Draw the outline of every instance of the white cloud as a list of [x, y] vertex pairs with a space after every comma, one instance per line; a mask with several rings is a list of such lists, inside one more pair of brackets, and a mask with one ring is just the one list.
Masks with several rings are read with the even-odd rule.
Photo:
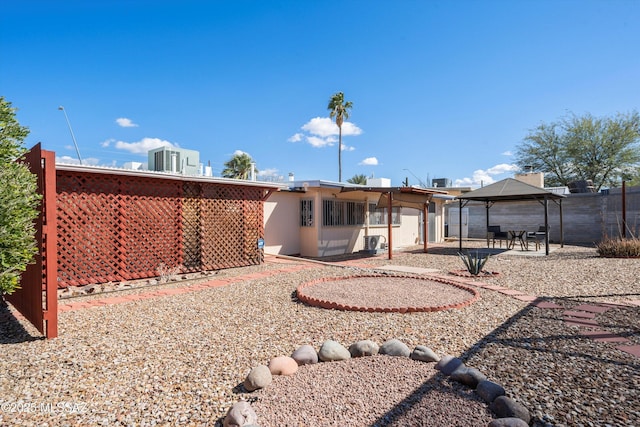
[[[318, 148], [328, 146], [333, 146], [338, 140], [339, 128], [331, 118], [325, 117], [317, 117], [312, 119], [301, 127], [304, 132], [295, 134], [288, 139], [289, 142], [297, 142], [304, 141], [314, 147]], [[353, 123], [345, 121], [342, 126], [342, 136], [357, 136], [364, 132]], [[354, 147], [347, 147], [343, 145], [343, 150], [353, 151]]]
[[152, 138], [146, 137], [141, 140], [136, 142], [131, 143], [122, 141], [115, 141], [115, 148], [120, 150], [127, 151], [134, 154], [147, 154], [147, 151], [162, 147], [168, 147], [177, 148], [178, 145], [165, 140], [162, 140], [158, 138]]
[[[56, 163], [66, 164], [70, 164], [79, 165], [80, 163], [79, 159], [69, 156], [59, 156], [61, 157], [56, 156]], [[94, 166], [99, 164], [99, 159], [95, 158], [82, 158], [82, 165], [89, 165]]]
[[369, 157], [367, 158], [366, 158], [359, 163], [359, 165], [366, 165], [375, 166], [379, 164], [378, 159], [375, 157]]
[[114, 121], [121, 127], [126, 127], [124, 128], [133, 127], [138, 127], [138, 124], [133, 123], [133, 122], [131, 119], [127, 118], [118, 118]]
[[307, 136], [306, 139], [309, 144], [314, 147], [319, 148], [327, 146], [333, 146], [333, 142], [328, 139], [318, 137], [314, 136]]
[[269, 168], [271, 169], [259, 170], [258, 175], [258, 176], [265, 177], [277, 177], [278, 175], [278, 169], [273, 168]]
[[296, 133], [288, 139], [288, 142], [301, 142], [304, 136], [302, 133]]
[[513, 156], [513, 152], [509, 150], [506, 151], [502, 153], [500, 153], [504, 156]]
[[301, 127], [301, 129], [313, 135], [321, 137], [325, 137], [338, 134], [338, 127], [330, 118], [326, 118], [316, 117], [311, 120]]
[[487, 170], [487, 173], [491, 175], [498, 175], [510, 172], [517, 172], [519, 169], [517, 165], [513, 164], [499, 164], [497, 165], [492, 167]]
[[473, 172], [472, 176], [454, 180], [454, 185], [459, 187], [464, 186], [477, 187], [483, 185], [488, 185], [506, 177], [503, 176], [499, 177], [497, 176], [518, 171], [520, 169], [514, 164], [498, 164], [486, 170], [479, 169]]
[[107, 140], [106, 140], [101, 143], [100, 142], [101, 147], [106, 148], [108, 147], [113, 143], [117, 141], [114, 139], [109, 139]]

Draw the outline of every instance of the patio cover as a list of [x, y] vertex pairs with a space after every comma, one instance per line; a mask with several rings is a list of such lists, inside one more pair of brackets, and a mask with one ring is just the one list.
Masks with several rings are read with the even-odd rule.
[[[462, 207], [470, 201], [481, 201], [485, 203], [486, 209], [486, 219], [487, 231], [489, 226], [489, 209], [496, 202], [507, 202], [532, 200], [540, 202], [544, 206], [545, 229], [548, 230], [548, 201], [550, 200], [559, 204], [560, 220], [560, 234], [561, 248], [564, 243], [563, 239], [562, 200], [566, 196], [557, 194], [543, 188], [534, 186], [512, 178], [508, 178], [500, 181], [461, 195], [456, 198], [459, 200], [459, 210], [460, 218], [462, 217]], [[545, 235], [545, 241], [546, 255], [549, 255], [549, 238], [548, 231]], [[459, 235], [459, 246], [462, 250], [462, 232], [460, 230]], [[460, 219], [460, 229], [462, 228], [462, 222]]]
[[[407, 207], [422, 210], [424, 217], [423, 225], [424, 245], [424, 252], [427, 252], [428, 230], [428, 205], [434, 195], [447, 195], [446, 191], [409, 187], [377, 187], [356, 186], [352, 187], [342, 187], [341, 192], [347, 192], [360, 191], [381, 193], [376, 208], [385, 208], [390, 205], [393, 207]], [[388, 244], [389, 248], [388, 253], [388, 259], [392, 259], [392, 209], [388, 209]]]

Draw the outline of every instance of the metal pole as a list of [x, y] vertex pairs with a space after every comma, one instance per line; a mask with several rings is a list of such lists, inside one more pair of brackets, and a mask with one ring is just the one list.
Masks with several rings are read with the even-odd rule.
[[63, 111], [66, 120], [68, 125], [77, 154], [80, 164], [81, 165], [82, 165], [82, 161], [79, 150], [77, 142], [74, 134], [69, 120], [66, 111], [63, 106], [59, 106], [58, 109]]
[[626, 210], [626, 182], [624, 179], [622, 182], [622, 226], [623, 230], [622, 235], [623, 239], [627, 239], [627, 231]]

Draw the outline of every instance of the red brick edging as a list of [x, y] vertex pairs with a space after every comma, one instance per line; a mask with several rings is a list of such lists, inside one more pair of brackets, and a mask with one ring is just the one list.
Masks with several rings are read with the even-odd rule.
[[[299, 285], [296, 290], [297, 299], [309, 305], [327, 309], [333, 309], [345, 311], [378, 312], [394, 312], [398, 313], [417, 312], [431, 312], [462, 308], [476, 302], [480, 297], [478, 291], [470, 287], [461, 284], [454, 281], [431, 277], [423, 277], [404, 275], [395, 275], [391, 276], [381, 275], [354, 275], [350, 276], [322, 278]], [[305, 294], [303, 289], [324, 282], [354, 279], [355, 278], [379, 278], [391, 279], [398, 278], [437, 282], [456, 287], [470, 293], [472, 297], [464, 301], [438, 306], [408, 307], [372, 307], [353, 305], [347, 305], [328, 300], [318, 299]]]

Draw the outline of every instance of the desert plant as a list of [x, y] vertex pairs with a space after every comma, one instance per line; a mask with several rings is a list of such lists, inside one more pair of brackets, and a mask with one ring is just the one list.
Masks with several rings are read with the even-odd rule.
[[613, 238], [608, 238], [596, 244], [597, 253], [602, 257], [615, 258], [636, 258], [640, 257], [640, 239], [636, 238], [617, 239]]
[[475, 276], [479, 275], [482, 271], [484, 266], [488, 260], [491, 255], [486, 253], [481, 253], [477, 250], [474, 252], [467, 251], [465, 255], [459, 251], [458, 254], [462, 260], [467, 270], [470, 274]]
[[171, 267], [163, 263], [160, 263], [157, 268], [156, 271], [158, 275], [159, 279], [159, 283], [165, 283], [177, 280], [177, 275], [179, 274], [181, 269], [180, 266]]

